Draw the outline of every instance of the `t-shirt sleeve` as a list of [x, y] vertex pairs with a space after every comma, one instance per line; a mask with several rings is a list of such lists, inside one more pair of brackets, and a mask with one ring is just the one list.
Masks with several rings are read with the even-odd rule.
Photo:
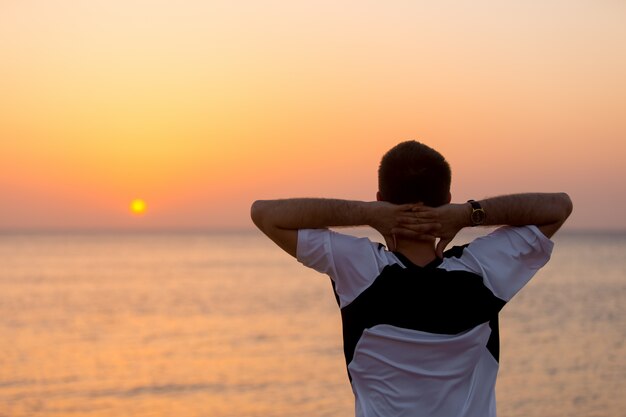
[[369, 287], [385, 266], [390, 265], [394, 260], [381, 244], [373, 242], [366, 238], [359, 238], [324, 229], [303, 229], [298, 231], [297, 254], [297, 260], [304, 265], [329, 276], [333, 281], [342, 307], [350, 303], [364, 290]]
[[537, 271], [547, 263], [550, 258], [554, 243], [544, 235], [536, 226], [514, 227], [506, 226], [498, 229], [486, 236], [478, 238], [469, 244], [459, 257], [446, 258], [442, 266], [449, 270], [466, 270], [482, 276], [485, 284], [498, 298], [508, 301], [535, 275]]

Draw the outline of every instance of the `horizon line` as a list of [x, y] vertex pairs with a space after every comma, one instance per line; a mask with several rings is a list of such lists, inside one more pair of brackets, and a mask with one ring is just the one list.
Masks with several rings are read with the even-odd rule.
[[[163, 233], [244, 233], [258, 231], [257, 227], [252, 226], [218, 226], [180, 227], [144, 227], [140, 228], [134, 227], [50, 227], [28, 228], [0, 228], [0, 235], [35, 234], [96, 234], [100, 233], [105, 234], [117, 234], [134, 233], [138, 234]], [[567, 227], [567, 226], [558, 231], [559, 234], [595, 233], [610, 234], [626, 234], [626, 228], [588, 227]], [[338, 227], [332, 229], [369, 229], [369, 226], [355, 226], [353, 227]], [[478, 231], [493, 228], [497, 228], [499, 226], [487, 226], [475, 229], [471, 228], [466, 228], [461, 230], [474, 230]]]

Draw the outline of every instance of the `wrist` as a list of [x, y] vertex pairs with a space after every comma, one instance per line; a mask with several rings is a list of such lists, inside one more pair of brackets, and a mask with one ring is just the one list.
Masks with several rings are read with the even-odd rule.
[[391, 230], [394, 226], [396, 221], [396, 206], [390, 203], [381, 201], [373, 201], [369, 202], [363, 202], [360, 210], [364, 223], [362, 223], [376, 230], [384, 236], [390, 234]]
[[470, 206], [470, 214], [469, 218], [470, 226], [474, 227], [476, 226], [480, 226], [484, 224], [486, 220], [486, 213], [481, 204], [477, 201], [473, 200], [470, 200], [467, 202]]
[[363, 221], [363, 224], [376, 229], [379, 222], [382, 216], [380, 212], [381, 208], [379, 202], [375, 201], [361, 202], [361, 213]]
[[462, 203], [458, 205], [459, 207], [457, 221], [458, 230], [468, 227], [472, 227], [472, 222], [471, 218], [473, 209], [470, 203], [466, 202], [467, 203]]

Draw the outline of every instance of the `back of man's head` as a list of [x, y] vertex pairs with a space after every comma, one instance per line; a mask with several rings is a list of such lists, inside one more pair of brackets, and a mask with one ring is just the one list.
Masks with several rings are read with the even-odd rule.
[[448, 202], [451, 180], [451, 171], [448, 163], [440, 153], [424, 144], [414, 141], [406, 141], [395, 146], [383, 156], [378, 170], [380, 196], [381, 200], [397, 204], [416, 203], [421, 202], [426, 205], [436, 207]]

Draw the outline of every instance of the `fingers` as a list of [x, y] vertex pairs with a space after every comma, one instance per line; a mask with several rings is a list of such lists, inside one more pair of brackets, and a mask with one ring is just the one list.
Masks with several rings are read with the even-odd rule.
[[402, 209], [397, 215], [395, 219], [395, 224], [391, 231], [395, 235], [402, 238], [415, 239], [430, 239], [437, 237], [438, 231], [442, 228], [442, 224], [440, 223], [439, 214], [431, 208], [420, 203], [400, 206]]
[[443, 253], [446, 247], [451, 241], [451, 239], [440, 239], [436, 246], [436, 254], [439, 258], [443, 258]]
[[384, 236], [386, 244], [387, 244], [389, 250], [393, 252], [394, 251], [397, 249], [397, 240], [396, 235], [392, 233], [393, 234]]
[[438, 209], [428, 206], [424, 205], [420, 203], [419, 204], [415, 204], [411, 206], [411, 211], [416, 212], [436, 212], [437, 210]]
[[413, 214], [406, 216], [401, 216], [396, 219], [396, 225], [392, 228], [391, 232], [405, 238], [416, 239], [435, 236], [442, 226], [435, 217], [428, 215], [422, 217], [418, 217]]
[[418, 223], [432, 223], [439, 222], [439, 218], [438, 214], [430, 212], [412, 212], [408, 213], [403, 213], [397, 216], [396, 219], [399, 223], [413, 224]]
[[397, 228], [397, 231], [408, 230], [419, 233], [428, 233], [435, 232], [441, 229], [442, 225], [437, 222], [421, 222], [410, 221], [406, 222], [400, 222], [392, 228], [392, 231]]
[[401, 238], [410, 239], [434, 239], [436, 236], [436, 231], [439, 229], [440, 225], [434, 224], [429, 225], [415, 225], [410, 228], [406, 227], [397, 227], [392, 229], [391, 231], [393, 235]]
[[411, 210], [407, 210], [402, 212], [402, 217], [411, 217], [420, 219], [437, 218], [440, 216], [439, 211], [432, 208], [419, 205], [421, 206], [411, 206]]

